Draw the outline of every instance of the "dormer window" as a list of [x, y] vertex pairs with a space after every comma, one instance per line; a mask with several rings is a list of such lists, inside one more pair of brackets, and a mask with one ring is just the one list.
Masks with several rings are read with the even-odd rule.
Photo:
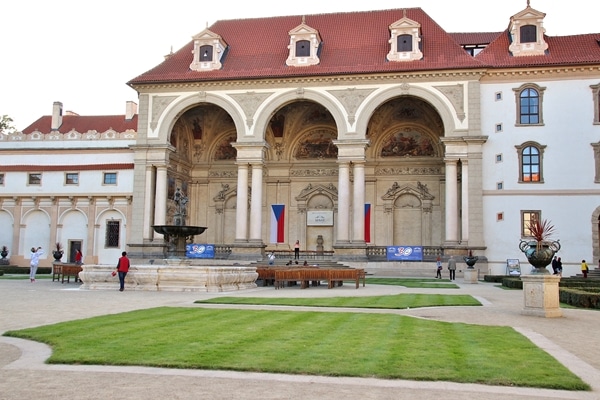
[[528, 1], [527, 8], [519, 13], [511, 17], [509, 28], [511, 43], [508, 50], [516, 57], [523, 56], [531, 56], [544, 55], [549, 45], [545, 41], [544, 36], [545, 30], [543, 27], [543, 20], [546, 14], [531, 8]]
[[227, 46], [226, 42], [218, 35], [206, 29], [193, 37], [194, 43], [193, 56], [193, 60], [190, 65], [190, 69], [196, 71], [208, 71], [220, 69], [222, 66], [222, 62]]
[[421, 43], [420, 31], [421, 25], [417, 22], [407, 18], [406, 13], [405, 9], [403, 18], [395, 22], [389, 26], [390, 32], [390, 50], [386, 57], [390, 61], [408, 61], [419, 60], [423, 58], [423, 54], [420, 49], [420, 41]]
[[321, 39], [318, 31], [305, 24], [305, 18], [303, 17], [300, 25], [290, 31], [289, 30], [290, 40], [290, 44], [288, 45], [289, 55], [285, 63], [289, 66], [293, 66], [297, 67], [315, 65], [319, 64], [320, 60], [319, 58], [321, 45]]

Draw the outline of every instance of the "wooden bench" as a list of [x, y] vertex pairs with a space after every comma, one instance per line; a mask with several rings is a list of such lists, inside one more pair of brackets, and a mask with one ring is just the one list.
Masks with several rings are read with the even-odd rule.
[[[365, 274], [364, 269], [342, 268], [327, 268], [310, 267], [306, 268], [272, 268], [271, 271], [274, 272], [274, 285], [277, 290], [292, 282], [300, 282], [302, 289], [308, 288], [311, 282], [313, 286], [319, 285], [321, 281], [327, 281], [329, 290], [336, 286], [341, 286], [344, 280], [349, 280], [354, 281], [357, 289], [359, 288], [360, 279], [363, 279], [363, 288], [365, 285]], [[264, 277], [269, 276], [267, 271], [262, 271]]]
[[59, 267], [61, 267], [62, 282], [60, 283], [64, 283], [66, 278], [68, 284], [70, 281], [70, 277], [74, 277], [75, 282], [81, 282], [78, 275], [82, 270], [82, 269], [81, 265], [73, 264], [63, 264]]

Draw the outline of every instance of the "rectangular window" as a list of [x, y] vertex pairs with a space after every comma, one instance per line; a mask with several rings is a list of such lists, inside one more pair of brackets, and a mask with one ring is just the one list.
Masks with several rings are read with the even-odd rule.
[[503, 188], [503, 182], [498, 182], [497, 185], [497, 190], [502, 190]]
[[77, 173], [66, 173], [65, 176], [65, 184], [70, 185], [78, 185], [79, 183], [79, 174]]
[[109, 220], [111, 221], [107, 221], [106, 228], [105, 247], [110, 248], [117, 248], [121, 246], [119, 246], [120, 238], [120, 221]]
[[499, 163], [503, 161], [503, 159], [502, 154], [497, 154], [496, 157], [496, 162]]
[[529, 228], [530, 224], [534, 221], [539, 221], [541, 216], [541, 212], [539, 210], [535, 211], [527, 210], [529, 211], [521, 211], [521, 237], [533, 237]]
[[502, 124], [500, 123], [501, 124], [496, 124], [495, 127], [495, 131], [498, 132], [502, 132], [503, 128]]
[[0, 173], [0, 185], [4, 185], [4, 174], [2, 173]]
[[108, 185], [116, 185], [117, 183], [117, 173], [111, 172], [109, 173], [104, 173], [103, 180], [103, 184]]
[[496, 92], [495, 95], [495, 100], [498, 101], [502, 100], [502, 92]]
[[42, 174], [40, 173], [30, 173], [28, 176], [28, 184], [31, 185], [41, 185], [42, 179]]
[[504, 220], [504, 216], [502, 212], [498, 213], [497, 214], [497, 221], [502, 221]]

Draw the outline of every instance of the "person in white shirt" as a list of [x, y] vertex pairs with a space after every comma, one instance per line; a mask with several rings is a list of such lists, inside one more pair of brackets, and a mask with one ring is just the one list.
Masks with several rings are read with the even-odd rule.
[[31, 282], [35, 282], [35, 277], [37, 272], [39, 261], [40, 256], [44, 254], [44, 252], [41, 246], [37, 248], [33, 247], [31, 249], [30, 272], [30, 280]]

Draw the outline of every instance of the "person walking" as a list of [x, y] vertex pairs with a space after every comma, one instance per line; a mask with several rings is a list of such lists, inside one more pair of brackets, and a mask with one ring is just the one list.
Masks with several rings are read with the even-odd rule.
[[125, 278], [129, 270], [130, 266], [130, 261], [127, 257], [127, 252], [123, 251], [121, 256], [118, 261], [117, 266], [116, 268], [118, 273], [120, 285], [119, 291], [124, 291]]
[[584, 258], [581, 263], [581, 269], [584, 278], [587, 278], [588, 273], [589, 269], [589, 268]]
[[456, 261], [455, 261], [453, 256], [450, 256], [450, 257], [448, 261], [448, 267], [450, 280], [455, 280]]
[[75, 255], [75, 264], [80, 265], [82, 264], [82, 254], [80, 250], [78, 249], [77, 248]]
[[294, 256], [297, 261], [299, 258], [300, 245], [299, 240], [296, 240], [295, 244], [294, 245]]
[[561, 278], [562, 276], [562, 262], [561, 257], [558, 257], [557, 262], [557, 276], [558, 274]]
[[557, 275], [557, 256], [554, 256], [554, 257], [551, 264], [552, 265], [553, 275]]
[[439, 257], [437, 257], [436, 266], [436, 279], [442, 279], [441, 272], [443, 268], [442, 265], [441, 258]]
[[41, 246], [37, 248], [33, 247], [31, 249], [30, 270], [30, 282], [35, 282], [35, 279], [38, 267], [39, 261], [40, 256], [44, 254], [44, 252]]

